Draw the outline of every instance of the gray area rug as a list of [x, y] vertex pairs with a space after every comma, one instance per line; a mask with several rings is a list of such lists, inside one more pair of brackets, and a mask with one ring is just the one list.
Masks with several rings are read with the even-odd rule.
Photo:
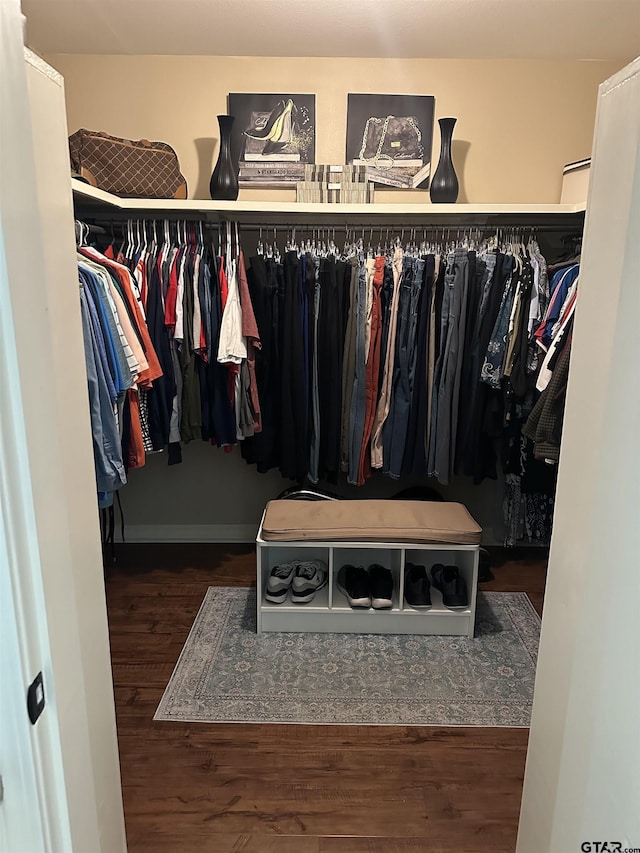
[[385, 635], [255, 633], [255, 590], [211, 586], [208, 591], [153, 719], [169, 721], [319, 724], [478, 726], [529, 726], [540, 628], [540, 620], [525, 593], [478, 593], [476, 638]]

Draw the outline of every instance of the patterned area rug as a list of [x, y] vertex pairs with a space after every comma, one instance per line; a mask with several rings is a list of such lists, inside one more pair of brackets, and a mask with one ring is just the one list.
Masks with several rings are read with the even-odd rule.
[[255, 590], [211, 586], [208, 590], [157, 711], [154, 720], [202, 722], [471, 726], [529, 726], [532, 703], [540, 620], [525, 593], [478, 593], [476, 638], [382, 635], [255, 633]]

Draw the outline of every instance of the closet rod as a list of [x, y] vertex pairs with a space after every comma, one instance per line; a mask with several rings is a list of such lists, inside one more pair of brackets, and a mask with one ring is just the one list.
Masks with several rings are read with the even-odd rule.
[[[531, 220], [518, 222], [508, 221], [478, 223], [469, 220], [457, 222], [445, 221], [422, 223], [378, 223], [374, 225], [370, 223], [338, 223], [334, 225], [318, 222], [306, 222], [246, 223], [238, 222], [239, 232], [263, 232], [265, 236], [273, 234], [275, 228], [276, 234], [294, 230], [300, 233], [315, 231], [339, 235], [361, 231], [365, 233], [371, 232], [375, 235], [387, 231], [395, 236], [400, 230], [430, 233], [443, 230], [453, 236], [459, 231], [470, 229], [490, 235], [512, 231], [534, 231], [538, 233], [582, 233], [583, 227], [582, 222], [560, 223], [537, 223]], [[139, 215], [119, 218], [105, 218], [98, 216], [82, 217], [83, 222], [94, 223], [107, 228], [125, 228], [127, 221], [139, 222], [144, 221], [201, 223], [204, 228], [215, 231], [224, 226], [225, 222], [213, 222], [197, 216], [171, 214], [167, 216]]]

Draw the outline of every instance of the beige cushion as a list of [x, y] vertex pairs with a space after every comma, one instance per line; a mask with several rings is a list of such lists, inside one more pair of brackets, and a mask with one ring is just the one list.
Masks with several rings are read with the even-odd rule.
[[374, 500], [311, 501], [297, 500], [275, 500], [268, 503], [262, 526], [262, 538], [269, 541], [367, 541], [458, 544], [480, 544], [482, 530], [462, 504], [449, 502]]

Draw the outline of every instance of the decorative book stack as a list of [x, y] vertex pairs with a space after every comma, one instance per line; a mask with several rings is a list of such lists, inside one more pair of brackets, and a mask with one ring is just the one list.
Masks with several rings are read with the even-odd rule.
[[360, 203], [369, 203], [374, 201], [374, 185], [368, 180], [366, 167], [361, 165], [326, 165], [310, 164], [305, 166], [304, 180], [296, 183], [296, 201], [301, 202]]

